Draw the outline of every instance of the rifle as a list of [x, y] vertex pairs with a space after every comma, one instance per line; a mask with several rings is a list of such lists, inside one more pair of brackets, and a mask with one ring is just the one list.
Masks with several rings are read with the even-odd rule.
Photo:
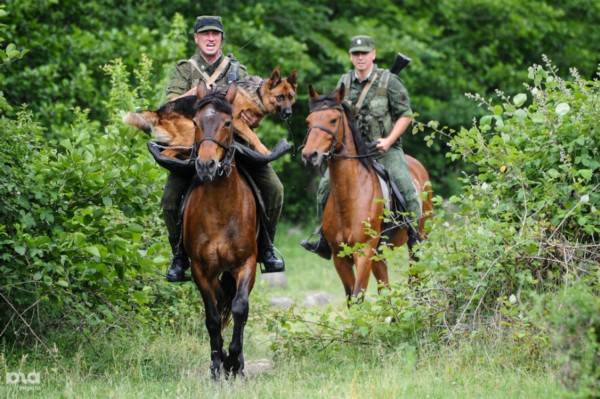
[[398, 74], [401, 70], [409, 64], [411, 60], [412, 59], [408, 57], [399, 52], [398, 52], [395, 60], [394, 63], [390, 69], [390, 72], [394, 74]]

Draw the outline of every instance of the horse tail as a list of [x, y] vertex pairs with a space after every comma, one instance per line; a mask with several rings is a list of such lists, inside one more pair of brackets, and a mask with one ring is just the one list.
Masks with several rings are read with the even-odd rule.
[[222, 295], [219, 299], [218, 307], [220, 311], [222, 324], [222, 329], [226, 328], [229, 324], [231, 320], [232, 303], [237, 291], [237, 285], [235, 280], [231, 273], [225, 272], [221, 275], [220, 284]]

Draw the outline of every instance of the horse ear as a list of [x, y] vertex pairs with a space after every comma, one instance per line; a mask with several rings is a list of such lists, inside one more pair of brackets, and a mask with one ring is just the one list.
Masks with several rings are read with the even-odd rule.
[[206, 95], [208, 91], [207, 87], [204, 81], [202, 80], [200, 80], [199, 85], [198, 83], [196, 94], [198, 98], [204, 98]]
[[226, 98], [229, 103], [233, 103], [233, 101], [237, 93], [237, 85], [234, 83], [233, 83], [228, 86], [226, 94]]
[[309, 94], [311, 98], [314, 98], [319, 96], [319, 95], [314, 88], [312, 84], [309, 84]]
[[345, 84], [343, 83], [342, 82], [339, 88], [336, 92], [336, 101], [337, 105], [341, 104], [345, 96]]
[[278, 85], [281, 81], [281, 72], [279, 68], [280, 67], [275, 67], [268, 81], [271, 89]]
[[294, 69], [291, 73], [287, 78], [287, 82], [293, 87], [294, 91], [296, 91], [298, 85], [297, 81], [298, 75], [296, 70]]

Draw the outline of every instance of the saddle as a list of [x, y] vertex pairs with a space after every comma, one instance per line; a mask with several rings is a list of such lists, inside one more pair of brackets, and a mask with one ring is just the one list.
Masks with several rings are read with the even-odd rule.
[[385, 203], [385, 208], [389, 210], [393, 218], [389, 220], [384, 221], [384, 225], [382, 229], [382, 236], [380, 244], [385, 244], [391, 242], [396, 233], [400, 230], [404, 230], [415, 229], [407, 216], [408, 210], [407, 204], [399, 189], [390, 176], [388, 172], [380, 162], [374, 160], [373, 165], [380, 182]]

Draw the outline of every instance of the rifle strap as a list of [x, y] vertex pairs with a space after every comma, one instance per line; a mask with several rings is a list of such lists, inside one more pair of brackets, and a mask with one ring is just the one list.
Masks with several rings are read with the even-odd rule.
[[190, 58], [189, 61], [192, 66], [199, 72], [202, 78], [205, 82], [208, 89], [211, 89], [211, 87], [218, 78], [228, 66], [230, 62], [230, 57], [224, 56], [223, 60], [219, 66], [215, 71], [210, 77], [203, 71], [199, 67], [197, 63], [194, 59]]
[[359, 97], [359, 98], [354, 107], [357, 113], [359, 111], [364, 101], [369, 90], [378, 77], [378, 72], [376, 72], [374, 76], [372, 78], [363, 89]]

